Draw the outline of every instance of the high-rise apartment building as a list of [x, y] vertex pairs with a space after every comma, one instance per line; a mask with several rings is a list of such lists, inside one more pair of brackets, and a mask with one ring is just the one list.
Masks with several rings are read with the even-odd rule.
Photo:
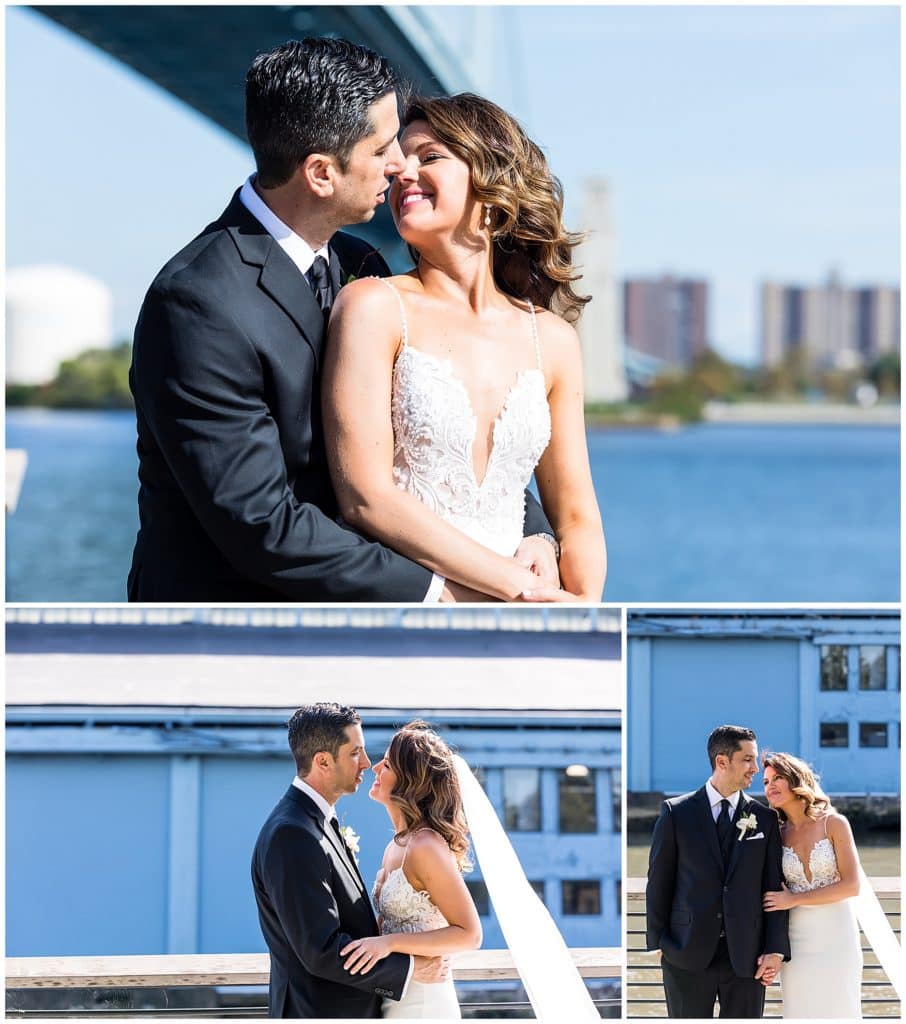
[[686, 367], [708, 347], [708, 282], [665, 275], [657, 279], [639, 278], [627, 279], [624, 283], [624, 330], [628, 345], [634, 350], [659, 359], [672, 366]]
[[831, 273], [823, 286], [791, 285], [765, 281], [761, 287], [761, 341], [763, 363], [768, 367], [778, 366], [791, 352], [801, 351], [807, 367], [850, 369], [869, 364], [884, 354], [898, 350], [900, 325], [899, 288], [883, 286], [844, 287], [837, 274]]

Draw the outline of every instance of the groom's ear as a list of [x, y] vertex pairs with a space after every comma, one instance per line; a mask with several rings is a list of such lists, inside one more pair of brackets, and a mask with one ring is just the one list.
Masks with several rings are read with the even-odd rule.
[[298, 171], [307, 187], [312, 193], [320, 198], [331, 198], [334, 193], [337, 170], [336, 159], [328, 154], [312, 153], [307, 156], [300, 166]]

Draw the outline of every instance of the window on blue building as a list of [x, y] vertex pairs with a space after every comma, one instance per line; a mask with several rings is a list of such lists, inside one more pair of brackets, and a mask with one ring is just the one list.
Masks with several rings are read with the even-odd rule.
[[820, 747], [847, 747], [849, 742], [848, 735], [848, 723], [844, 722], [825, 722], [820, 724]]
[[878, 645], [863, 645], [859, 647], [860, 657], [860, 690], [883, 690], [887, 688], [886, 669], [886, 650], [884, 646]]
[[560, 772], [558, 788], [559, 792], [559, 832], [564, 833], [595, 833], [597, 829], [596, 789], [594, 772], [584, 765], [577, 764], [569, 766]]
[[543, 902], [545, 902], [545, 884], [544, 880], [530, 880], [529, 883], [532, 888], [541, 900]]
[[504, 805], [506, 828], [511, 831], [521, 831], [536, 832], [541, 830], [541, 777], [539, 769], [527, 768], [504, 768], [503, 773]]
[[600, 880], [565, 880], [561, 882], [563, 914], [572, 916], [585, 915], [601, 915], [601, 885]]
[[820, 688], [823, 691], [847, 690], [848, 670], [848, 654], [847, 647], [842, 645], [821, 645]]
[[486, 917], [490, 915], [490, 907], [488, 891], [485, 883], [479, 879], [467, 880], [465, 884], [471, 896], [479, 916]]
[[860, 747], [876, 748], [886, 748], [888, 745], [888, 728], [886, 722], [874, 723], [867, 723], [863, 722], [859, 724], [859, 743]]

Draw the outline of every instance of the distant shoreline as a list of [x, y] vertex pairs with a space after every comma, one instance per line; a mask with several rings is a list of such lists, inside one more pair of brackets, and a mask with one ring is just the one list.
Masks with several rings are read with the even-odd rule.
[[[697, 422], [717, 425], [776, 426], [818, 426], [897, 427], [900, 423], [900, 405], [881, 405], [868, 409], [842, 404], [746, 402], [734, 403], [709, 402], [704, 404], [701, 421], [689, 421], [670, 413], [656, 413], [640, 407], [621, 408], [603, 413], [597, 410], [585, 414], [586, 427], [590, 429], [613, 430], [628, 430], [637, 429], [673, 432]], [[62, 406], [25, 403], [6, 405], [7, 414], [26, 411], [57, 413], [107, 413], [134, 414], [131, 408], [119, 406]]]
[[[835, 426], [898, 427], [900, 423], [900, 405], [880, 405], [867, 409], [843, 403], [743, 402], [731, 403], [712, 401], [703, 405], [701, 422], [720, 425], [773, 426]], [[598, 429], [650, 429], [671, 432], [692, 423], [670, 413], [655, 413], [639, 408], [627, 408], [608, 413], [594, 412], [586, 414], [586, 427]]]

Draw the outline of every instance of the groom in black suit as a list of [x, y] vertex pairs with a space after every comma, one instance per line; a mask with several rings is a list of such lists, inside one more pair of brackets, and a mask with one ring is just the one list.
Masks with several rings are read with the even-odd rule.
[[647, 949], [659, 951], [669, 1017], [711, 1018], [717, 999], [721, 1018], [757, 1018], [763, 1015], [765, 986], [773, 981], [782, 961], [790, 959], [787, 912], [762, 913], [762, 894], [782, 889], [782, 852], [777, 813], [744, 796], [758, 770], [757, 740], [753, 730], [728, 724], [715, 729], [708, 738], [708, 754], [713, 774], [700, 790], [665, 801], [655, 826], [650, 853], [646, 898], [647, 920]]
[[289, 740], [298, 774], [261, 829], [252, 858], [252, 878], [261, 927], [270, 953], [269, 1017], [294, 1018], [379, 1018], [382, 998], [401, 999], [411, 978], [428, 983], [444, 980], [448, 967], [440, 958], [412, 957], [394, 952], [376, 964], [367, 974], [351, 974], [344, 969], [340, 952], [352, 939], [380, 934], [371, 901], [354, 856], [340, 829], [334, 807], [341, 796], [355, 792], [370, 762], [366, 754], [361, 719], [355, 710], [333, 703], [308, 705], [296, 711], [289, 723]]
[[[388, 178], [402, 170], [395, 77], [383, 57], [342, 39], [309, 39], [286, 43], [256, 58], [246, 79], [246, 123], [257, 171], [235, 195], [223, 215], [166, 264], [148, 290], [136, 327], [130, 381], [137, 412], [140, 526], [127, 588], [130, 601], [419, 601], [470, 596], [413, 562], [340, 526], [326, 458], [320, 407], [320, 375], [327, 314], [338, 290], [349, 278], [390, 273], [382, 258], [363, 241], [339, 231], [342, 226], [371, 220], [389, 185]], [[537, 501], [528, 501], [524, 563], [548, 562], [548, 581], [558, 584], [552, 546], [529, 535], [551, 533]]]

